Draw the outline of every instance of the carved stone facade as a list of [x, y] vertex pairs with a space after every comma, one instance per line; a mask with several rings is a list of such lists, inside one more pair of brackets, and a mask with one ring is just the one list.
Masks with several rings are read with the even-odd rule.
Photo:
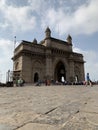
[[43, 82], [46, 78], [47, 79], [53, 80], [61, 82], [62, 75], [66, 81], [71, 81], [75, 79], [76, 76], [78, 79], [78, 81], [84, 81], [84, 64], [83, 55], [78, 53], [73, 52], [72, 47], [72, 39], [70, 35], [68, 35], [67, 40], [68, 41], [64, 41], [51, 37], [51, 30], [47, 26], [45, 33], [45, 39], [39, 43], [38, 44], [36, 39], [35, 38], [33, 42], [23, 41], [21, 42], [19, 46], [15, 49], [14, 54], [13, 60], [14, 64], [14, 77], [15, 79], [21, 77], [27, 82], [32, 83], [39, 81], [37, 80], [42, 80]]

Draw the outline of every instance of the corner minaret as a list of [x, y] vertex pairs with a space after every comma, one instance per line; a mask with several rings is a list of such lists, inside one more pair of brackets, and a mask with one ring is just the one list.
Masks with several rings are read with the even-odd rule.
[[33, 43], [36, 44], [37, 44], [37, 42], [36, 38], [34, 38]]
[[68, 44], [72, 45], [72, 36], [71, 38], [70, 34], [68, 34], [67, 39]]
[[51, 31], [49, 27], [47, 27], [45, 31], [45, 38], [50, 38], [51, 36]]

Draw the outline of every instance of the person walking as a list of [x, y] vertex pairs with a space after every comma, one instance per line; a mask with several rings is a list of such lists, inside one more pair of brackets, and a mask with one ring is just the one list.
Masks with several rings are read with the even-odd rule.
[[90, 79], [89, 73], [87, 73], [86, 78], [86, 87], [88, 85], [92, 86], [92, 81]]

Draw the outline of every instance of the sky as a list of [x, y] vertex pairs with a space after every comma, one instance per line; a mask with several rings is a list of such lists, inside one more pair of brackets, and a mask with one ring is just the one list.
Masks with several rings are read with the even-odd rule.
[[6, 72], [9, 70], [13, 71], [13, 63], [11, 59], [13, 57], [14, 45], [15, 35], [16, 37], [16, 43], [15, 47], [19, 45], [22, 40], [31, 41], [35, 38], [36, 38], [38, 42], [39, 42], [45, 38], [45, 30], [47, 26], [51, 29], [52, 37], [63, 40], [66, 40], [68, 33], [72, 36], [73, 47], [73, 51], [76, 52], [82, 53], [84, 57], [85, 65], [85, 75], [88, 71], [89, 72], [91, 80], [98, 80], [98, 56], [97, 58], [98, 52], [98, 6], [98, 0], [9, 0], [0, 0], [0, 82], [5, 82], [6, 80]]

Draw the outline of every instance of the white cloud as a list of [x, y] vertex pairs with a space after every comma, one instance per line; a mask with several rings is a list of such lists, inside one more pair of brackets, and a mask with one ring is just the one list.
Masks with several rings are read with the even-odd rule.
[[5, 18], [9, 23], [9, 24], [13, 26], [14, 29], [18, 31], [19, 30], [25, 31], [30, 30], [30, 29], [35, 27], [36, 23], [36, 21], [35, 17], [32, 16], [31, 18], [29, 15], [30, 11], [28, 7], [26, 7], [14, 8], [10, 6], [9, 8], [8, 6], [8, 11], [6, 13]]
[[[59, 26], [59, 30], [61, 34], [66, 34], [64, 33], [68, 32], [66, 33], [71, 32], [78, 34], [91, 34], [98, 31], [98, 14], [97, 10], [98, 0], [90, 0], [89, 3], [86, 3], [80, 6], [73, 11], [75, 12], [69, 12], [63, 8], [59, 7], [61, 8], [56, 9], [52, 8], [47, 11], [46, 13], [47, 13], [45, 18], [43, 18], [42, 22], [43, 23], [41, 24], [46, 26], [47, 24], [51, 26], [52, 27], [54, 27], [56, 31], [58, 30], [58, 26]], [[71, 11], [71, 8], [70, 9]]]
[[12, 53], [11, 50], [14, 49], [13, 45], [14, 47], [13, 42], [13, 41], [2, 39], [0, 39], [0, 51], [1, 49], [4, 54], [9, 56], [9, 53]]
[[73, 48], [74, 52], [82, 53], [84, 57], [84, 61], [86, 61], [85, 65], [84, 63], [85, 67], [85, 73], [89, 72], [90, 74], [91, 79], [94, 80], [98, 80], [98, 75], [97, 71], [98, 67], [98, 62], [97, 58], [98, 60], [97, 53], [97, 52], [90, 50], [86, 50], [86, 51], [79, 49], [81, 48], [74, 48], [76, 47]]
[[98, 19], [98, 15], [97, 10], [98, 1], [97, 0], [93, 0], [88, 4], [90, 5], [86, 5], [82, 6], [75, 12], [74, 16], [75, 20], [74, 18], [75, 21], [73, 22], [75, 22], [77, 27], [78, 27], [79, 30], [77, 30], [81, 33], [91, 34], [98, 31], [98, 21], [97, 23]]
[[[37, 11], [39, 11], [44, 4], [45, 2], [45, 0], [28, 0], [28, 2], [32, 8], [32, 10]], [[43, 9], [43, 8], [42, 7], [42, 9]]]
[[1, 0], [0, 3], [0, 9], [3, 9], [5, 5], [6, 1], [7, 0]]
[[0, 7], [0, 9], [2, 14], [3, 20], [4, 21], [0, 21], [0, 25], [2, 28], [7, 27], [11, 28], [15, 31], [27, 31], [33, 29], [36, 25], [36, 18], [35, 16], [31, 16], [31, 8], [29, 6], [17, 7], [11, 5], [7, 5], [5, 0], [4, 1], [2, 0], [0, 4], [1, 9]]
[[1, 80], [3, 81], [1, 82], [5, 82], [6, 80], [6, 71], [7, 73], [8, 69], [12, 69], [12, 61], [11, 63], [12, 60], [11, 59], [13, 55], [13, 41], [2, 39], [0, 39], [0, 74], [2, 74], [2, 77], [0, 77], [1, 78], [3, 79], [0, 79]]
[[[59, 28], [59, 33], [62, 35], [66, 33], [83, 34], [91, 34], [98, 31], [98, 15], [97, 10], [98, 0], [85, 0], [84, 4], [82, 1], [80, 5], [79, 3], [81, 2], [79, 0], [69, 0], [69, 2], [65, 0], [47, 0], [49, 1], [41, 0], [28, 0], [28, 4], [23, 6], [18, 6], [20, 7], [13, 5], [8, 5], [8, 0], [1, 0], [0, 3], [0, 9], [3, 19], [2, 23], [0, 20], [0, 27], [3, 28], [8, 28], [8, 27], [13, 29], [16, 31], [26, 31], [31, 30], [35, 28], [37, 23], [37, 20], [41, 20], [42, 22], [42, 27], [50, 26], [52, 29], [52, 27], [56, 29], [55, 30], [57, 33]], [[39, 17], [39, 19], [36, 18], [38, 17], [34, 14], [37, 14]], [[70, 2], [71, 4], [71, 5], [69, 4]], [[73, 9], [74, 6], [74, 11]]]

